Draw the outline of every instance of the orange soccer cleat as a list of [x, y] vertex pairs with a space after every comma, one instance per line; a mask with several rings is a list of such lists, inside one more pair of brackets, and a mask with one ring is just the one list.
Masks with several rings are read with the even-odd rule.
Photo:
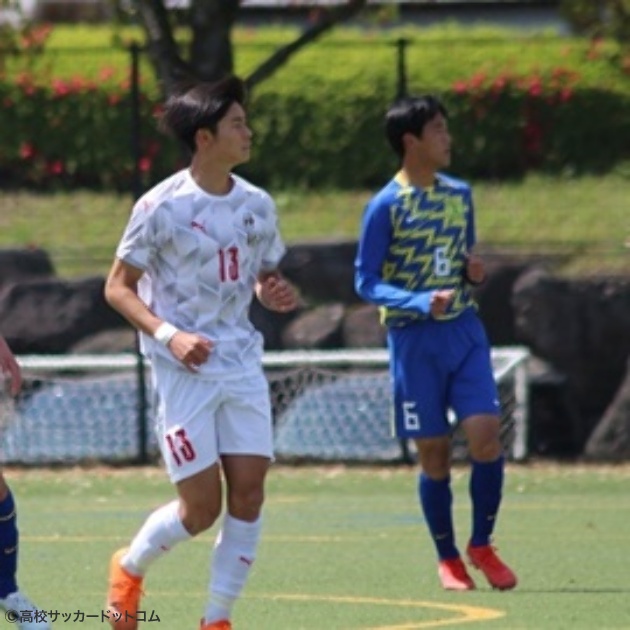
[[517, 578], [513, 571], [506, 565], [500, 559], [491, 545], [475, 547], [469, 545], [467, 549], [468, 556], [472, 565], [483, 573], [490, 585], [494, 588], [501, 590], [508, 590], [514, 588], [517, 583]]
[[232, 630], [232, 626], [230, 621], [226, 620], [221, 620], [213, 622], [205, 622], [202, 618], [200, 626], [200, 630]]
[[109, 586], [107, 596], [106, 608], [110, 614], [109, 622], [113, 630], [135, 630], [138, 626], [137, 614], [142, 593], [142, 577], [129, 574], [121, 565], [121, 560], [128, 550], [124, 547], [113, 554], [110, 563]]
[[459, 557], [439, 561], [438, 574], [442, 585], [445, 590], [449, 590], [466, 591], [475, 589], [475, 583], [469, 575], [461, 558]]

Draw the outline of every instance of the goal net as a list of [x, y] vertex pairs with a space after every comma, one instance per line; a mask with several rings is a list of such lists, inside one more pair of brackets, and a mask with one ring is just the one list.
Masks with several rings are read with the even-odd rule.
[[[24, 374], [25, 388], [15, 402], [2, 393], [0, 401], [0, 431], [2, 462], [6, 464], [66, 464], [90, 462], [129, 463], [157, 461], [159, 456], [153, 416], [154, 403], [145, 364], [133, 355], [73, 355], [69, 356], [18, 356]], [[412, 445], [394, 439], [390, 433], [391, 399], [387, 351], [383, 349], [367, 350], [344, 350], [267, 352], [264, 357], [264, 365], [270, 386], [274, 424], [275, 451], [278, 461], [349, 462], [402, 462], [414, 457]], [[507, 455], [516, 461], [527, 456], [527, 349], [519, 347], [502, 347], [491, 350], [502, 406], [502, 435]], [[465, 444], [455, 429], [452, 455], [458, 460], [466, 456]]]

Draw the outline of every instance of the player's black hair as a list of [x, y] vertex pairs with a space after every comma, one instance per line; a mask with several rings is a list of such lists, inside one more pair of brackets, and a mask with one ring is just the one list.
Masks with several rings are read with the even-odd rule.
[[385, 130], [386, 136], [391, 146], [398, 157], [402, 158], [404, 154], [403, 135], [410, 132], [417, 137], [421, 137], [426, 124], [440, 113], [448, 119], [446, 108], [436, 96], [430, 95], [423, 96], [410, 96], [401, 98], [392, 104], [385, 115]]
[[160, 127], [163, 131], [169, 132], [177, 138], [193, 153], [196, 149], [195, 136], [197, 130], [205, 128], [215, 133], [219, 123], [231, 106], [235, 103], [245, 106], [246, 98], [246, 87], [243, 80], [235, 76], [228, 76], [214, 83], [206, 82], [201, 82], [191, 85], [183, 85], [167, 99], [161, 116]]

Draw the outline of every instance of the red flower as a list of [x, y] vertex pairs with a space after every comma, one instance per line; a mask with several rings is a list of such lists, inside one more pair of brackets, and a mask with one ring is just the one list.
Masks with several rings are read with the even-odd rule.
[[542, 93], [542, 83], [539, 77], [534, 77], [531, 81], [529, 85], [528, 92], [530, 96], [535, 97], [539, 97]]
[[113, 67], [108, 66], [101, 69], [99, 73], [99, 79], [104, 82], [109, 80], [110, 79], [114, 76], [114, 71]]
[[153, 141], [148, 144], [146, 151], [146, 155], [151, 158], [155, 157], [159, 151], [160, 149], [160, 145], [157, 141]]
[[453, 89], [456, 94], [465, 94], [468, 90], [468, 86], [465, 81], [456, 81], [453, 85]]
[[538, 122], [531, 119], [527, 121], [524, 131], [524, 147], [526, 152], [530, 155], [538, 155], [542, 151], [543, 137], [543, 130], [541, 124]]
[[20, 148], [19, 154], [22, 159], [31, 159], [35, 156], [36, 152], [34, 146], [29, 143], [23, 143]]
[[572, 97], [573, 93], [571, 89], [567, 87], [567, 88], [562, 89], [560, 93], [560, 101], [564, 103], [564, 102], [568, 102]]
[[69, 94], [71, 91], [69, 84], [62, 80], [58, 79], [53, 79], [52, 84], [53, 93], [57, 97], [63, 97]]
[[61, 175], [65, 170], [63, 162], [60, 160], [55, 160], [50, 162], [46, 166], [46, 170], [48, 174], [53, 175]]
[[470, 86], [473, 88], [478, 88], [482, 87], [485, 82], [487, 77], [484, 73], [477, 73], [471, 77], [470, 82]]
[[142, 173], [146, 173], [150, 171], [152, 166], [152, 161], [150, 157], [145, 156], [140, 159], [138, 163], [138, 167], [139, 169]]

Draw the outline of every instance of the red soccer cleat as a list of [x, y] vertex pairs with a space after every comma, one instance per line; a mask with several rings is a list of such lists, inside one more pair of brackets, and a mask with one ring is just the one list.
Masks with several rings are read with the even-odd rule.
[[232, 626], [230, 621], [226, 620], [220, 620], [218, 621], [205, 623], [202, 618], [200, 626], [200, 630], [232, 630]]
[[508, 590], [514, 588], [517, 583], [517, 578], [513, 571], [506, 565], [500, 559], [491, 545], [473, 547], [469, 545], [467, 549], [467, 554], [472, 565], [483, 573], [490, 585], [494, 588], [501, 590]]
[[439, 561], [438, 574], [443, 588], [447, 590], [466, 591], [475, 589], [475, 583], [469, 575], [461, 558], [459, 557]]

